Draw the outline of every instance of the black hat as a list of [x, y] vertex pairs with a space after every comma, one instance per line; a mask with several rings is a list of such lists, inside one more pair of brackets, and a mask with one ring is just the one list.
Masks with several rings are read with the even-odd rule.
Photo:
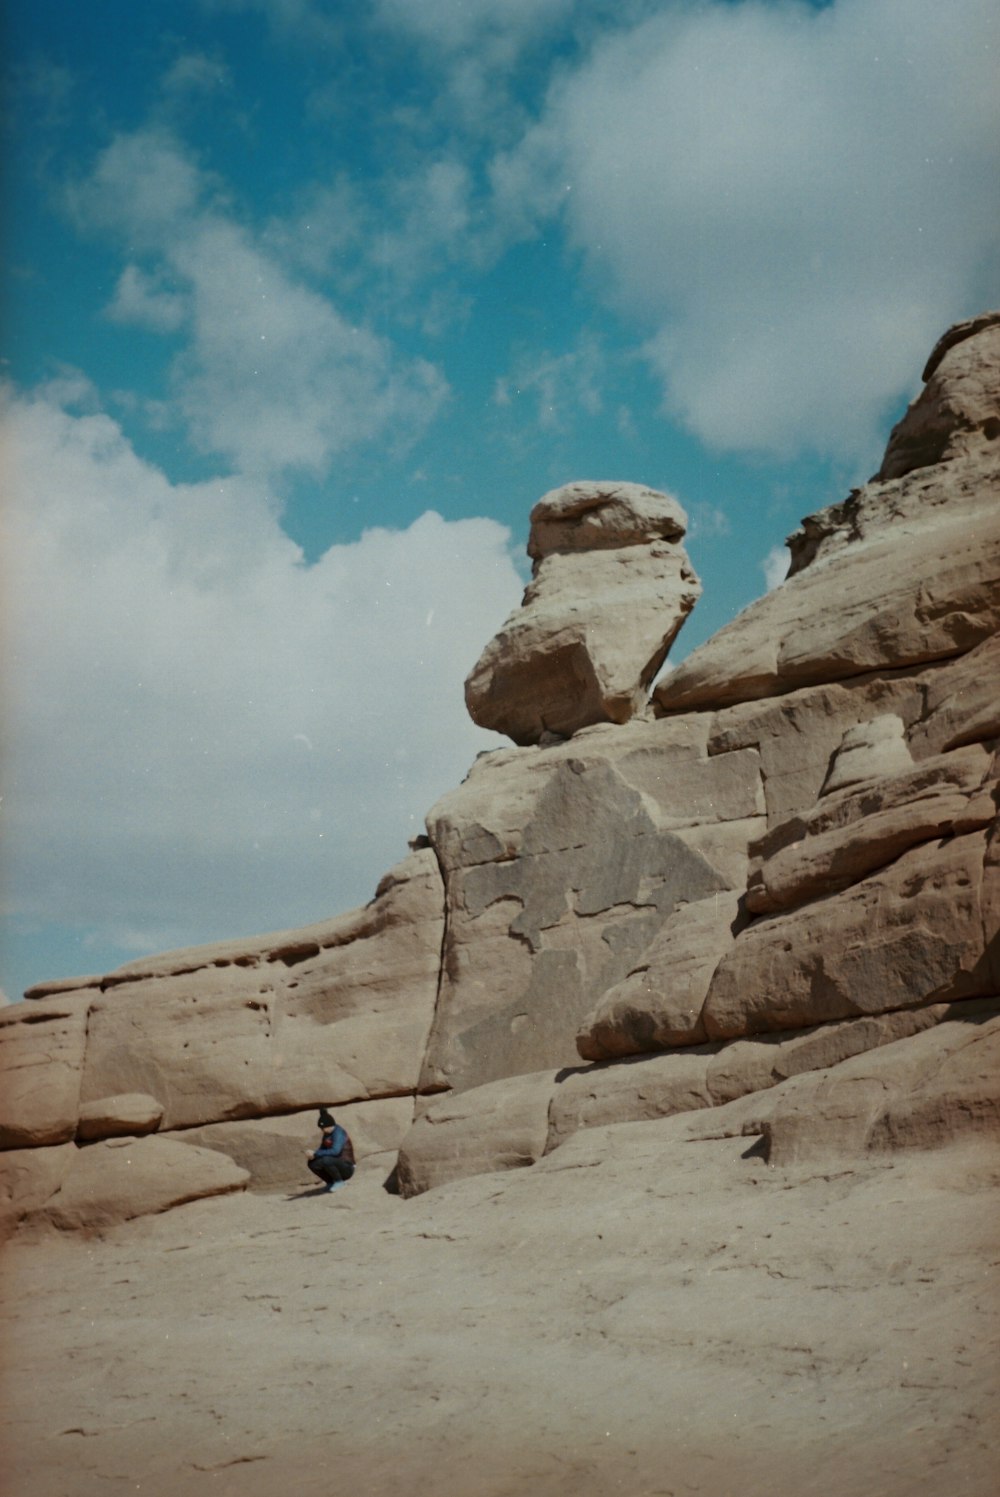
[[335, 1120], [332, 1114], [328, 1109], [324, 1107], [320, 1111], [318, 1116], [317, 1125], [321, 1128], [329, 1127], [334, 1125]]

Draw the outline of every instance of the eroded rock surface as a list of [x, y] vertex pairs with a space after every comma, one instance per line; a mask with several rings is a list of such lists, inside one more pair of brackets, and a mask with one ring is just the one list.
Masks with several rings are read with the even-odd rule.
[[690, 656], [655, 690], [659, 710], [668, 712], [759, 698], [808, 684], [961, 655], [995, 633], [1000, 622], [1000, 334], [1000, 314], [990, 314], [946, 335], [943, 350], [929, 366], [928, 385], [894, 432], [880, 474], [842, 503], [810, 517], [791, 541], [792, 565], [788, 581], [754, 604]]
[[753, 914], [764, 914], [799, 905], [821, 895], [837, 893], [889, 863], [913, 846], [991, 826], [997, 814], [997, 756], [978, 743], [937, 756], [898, 774], [880, 777], [819, 801], [812, 811], [779, 824], [752, 846], [745, 904]]
[[996, 372], [1000, 359], [1000, 312], [991, 312], [954, 326], [940, 339], [923, 370], [924, 389], [893, 430], [878, 477], [883, 480], [897, 478], [918, 468], [945, 462], [1000, 438], [1000, 412], [997, 400]]
[[520, 606], [485, 650], [466, 682], [466, 702], [472, 718], [482, 726], [505, 733], [519, 744], [537, 743], [546, 732], [568, 737], [582, 727], [599, 722], [626, 722], [645, 701], [648, 688], [702, 589], [681, 544], [687, 518], [675, 499], [639, 485], [621, 482], [578, 482], [546, 494], [533, 509], [528, 551], [533, 560], [533, 576]]
[[723, 1038], [770, 1029], [788, 1029], [866, 1013], [877, 1013], [951, 999], [982, 996], [1000, 991], [989, 890], [986, 884], [987, 833], [980, 831], [911, 849], [882, 869], [841, 892], [806, 904], [786, 914], [761, 919], [743, 931], [716, 970], [702, 1010], [708, 1035]]
[[[576, 1063], [575, 1033], [598, 999], [635, 969], [663, 926], [680, 907], [731, 889], [732, 876], [745, 880], [747, 826], [763, 829], [763, 803], [758, 754], [744, 749], [709, 757], [705, 751], [706, 722], [679, 718], [669, 723], [634, 724], [628, 731], [592, 728], [565, 745], [497, 753], [479, 761], [463, 786], [437, 804], [427, 822], [444, 871], [448, 914], [441, 988], [422, 1078], [423, 1087], [465, 1090], [502, 1077]], [[727, 844], [728, 828], [735, 828], [740, 857]]]
[[586, 1060], [601, 1060], [698, 1043], [707, 1038], [701, 1012], [712, 976], [724, 953], [730, 949], [743, 919], [739, 892], [731, 890], [681, 906], [667, 919], [639, 963], [625, 979], [605, 993], [576, 1036], [578, 1052]]
[[0, 1013], [0, 1064], [4, 1080], [0, 1091], [0, 1148], [11, 1149], [59, 1144], [73, 1138], [76, 1131], [86, 1036], [87, 1005], [52, 997], [29, 1005], [6, 1005]]
[[[315, 1144], [315, 1115], [302, 1110], [332, 1103], [350, 1120], [359, 1159], [377, 1155], [385, 1177], [391, 1173], [400, 1140], [410, 1125], [437, 990], [444, 916], [442, 886], [435, 854], [422, 846], [384, 878], [372, 902], [359, 911], [295, 931], [166, 954], [130, 964], [105, 977], [37, 987], [25, 1002], [5, 1008], [0, 1016], [0, 1055], [5, 1073], [0, 1102], [0, 1168], [4, 1225], [47, 1221], [66, 1230], [93, 1230], [206, 1195], [254, 1184], [274, 1189], [301, 1181], [305, 1146]], [[112, 1141], [130, 1146], [108, 1152]]]

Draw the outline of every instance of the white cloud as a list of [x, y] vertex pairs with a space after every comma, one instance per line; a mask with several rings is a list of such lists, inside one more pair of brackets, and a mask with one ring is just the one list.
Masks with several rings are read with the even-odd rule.
[[577, 34], [589, 29], [611, 5], [623, 6], [627, 0], [479, 0], [477, 4], [462, 0], [373, 0], [371, 17], [384, 36], [417, 52], [430, 77], [440, 80], [430, 108], [422, 109], [415, 122], [418, 128], [443, 121], [458, 123], [467, 141], [492, 139], [496, 141], [515, 139], [526, 121], [517, 83], [518, 71], [544, 57], [544, 47], [575, 44]]
[[108, 314], [164, 331], [178, 325], [190, 306], [191, 338], [173, 368], [175, 396], [195, 444], [204, 452], [224, 454], [240, 471], [265, 475], [290, 468], [322, 475], [335, 454], [388, 433], [401, 446], [424, 429], [448, 395], [441, 372], [424, 359], [404, 358], [388, 340], [354, 321], [317, 290], [289, 274], [274, 249], [255, 237], [226, 207], [218, 185], [165, 134], [151, 130], [117, 138], [100, 159], [90, 180], [72, 195], [77, 211], [91, 222], [126, 237], [145, 253], [153, 270], [126, 267]]
[[116, 424], [103, 413], [72, 415], [45, 396], [12, 399], [4, 418], [9, 490], [8, 543], [18, 560], [6, 576], [5, 754], [6, 865], [17, 920], [66, 923], [106, 943], [149, 949], [306, 922], [368, 898], [380, 874], [401, 856], [436, 796], [459, 781], [476, 751], [496, 741], [473, 726], [465, 714], [461, 684], [477, 652], [521, 596], [504, 528], [486, 519], [449, 523], [428, 512], [404, 531], [372, 530], [307, 566], [272, 514], [263, 489], [242, 477], [177, 487], [136, 456]]
[[201, 211], [208, 191], [219, 186], [201, 170], [197, 162], [185, 154], [168, 134], [151, 129], [118, 135], [100, 155], [89, 178], [68, 188], [68, 204], [80, 220], [117, 232], [138, 248], [159, 254], [177, 238], [184, 236], [196, 214]]
[[187, 300], [177, 293], [166, 290], [156, 278], [148, 275], [138, 266], [129, 263], [124, 269], [117, 284], [114, 297], [107, 309], [107, 314], [112, 321], [144, 327], [156, 332], [165, 333], [177, 330], [186, 318]]
[[667, 406], [704, 440], [721, 446], [791, 451], [807, 444], [845, 455], [874, 455], [875, 430], [944, 325], [995, 298], [998, 239], [995, 198], [1000, 112], [996, 75], [1000, 14], [989, 0], [843, 0], [818, 11], [803, 3], [670, 5], [647, 22], [599, 41], [587, 62], [554, 86], [540, 124], [515, 152], [494, 162], [493, 182], [508, 213], [565, 210], [572, 236], [619, 305], [648, 330], [645, 351], [663, 381]]
[[205, 95], [232, 88], [231, 72], [219, 57], [211, 57], [201, 52], [193, 51], [179, 54], [166, 73], [161, 85], [163, 93], [168, 96], [187, 95]]
[[454, 53], [481, 46], [486, 42], [502, 57], [511, 57], [530, 39], [547, 31], [570, 15], [578, 0], [492, 0], [488, 5], [470, 4], [468, 0], [422, 0], [417, 6], [410, 0], [374, 0], [374, 15], [384, 26], [401, 29], [445, 52]]
[[710, 537], [719, 538], [727, 536], [732, 532], [728, 516], [721, 508], [704, 501], [699, 501], [689, 506], [689, 526], [688, 535], [691, 540], [701, 537]]
[[390, 431], [399, 439], [418, 433], [438, 410], [447, 393], [443, 377], [425, 359], [402, 360], [387, 340], [345, 318], [327, 299], [305, 285], [293, 283], [273, 260], [260, 252], [238, 226], [218, 218], [208, 218], [170, 252], [173, 265], [190, 284], [194, 307], [193, 339], [176, 368], [178, 399], [189, 421], [192, 438], [202, 450], [225, 453], [241, 470], [266, 472], [293, 466], [322, 474], [334, 454]]
[[603, 366], [601, 347], [597, 339], [583, 334], [575, 347], [563, 354], [535, 353], [521, 357], [510, 374], [497, 380], [493, 392], [494, 403], [501, 407], [509, 407], [522, 397], [530, 397], [535, 407], [537, 425], [544, 432], [565, 431], [582, 412], [595, 416], [603, 408], [601, 391]]
[[770, 591], [779, 586], [786, 579], [790, 560], [788, 552], [784, 546], [773, 546], [759, 564], [764, 574], [766, 583], [766, 590]]

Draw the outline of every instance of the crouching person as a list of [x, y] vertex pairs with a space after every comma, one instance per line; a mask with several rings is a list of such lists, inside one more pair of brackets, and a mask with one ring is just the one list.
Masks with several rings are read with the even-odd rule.
[[326, 1184], [327, 1193], [336, 1189], [352, 1178], [355, 1168], [354, 1152], [350, 1138], [345, 1129], [335, 1122], [334, 1116], [324, 1109], [319, 1116], [318, 1124], [323, 1131], [319, 1147], [309, 1153], [308, 1166], [312, 1173]]

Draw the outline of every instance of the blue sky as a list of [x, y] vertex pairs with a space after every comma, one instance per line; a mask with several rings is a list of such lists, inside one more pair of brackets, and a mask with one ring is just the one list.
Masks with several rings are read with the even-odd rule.
[[495, 743], [464, 716], [462, 680], [524, 585], [528, 510], [549, 487], [581, 477], [628, 478], [672, 491], [690, 513], [688, 548], [706, 590], [673, 651], [678, 659], [778, 578], [781, 541], [800, 519], [867, 478], [940, 330], [998, 300], [997, 164], [1000, 18], [990, 0], [727, 0], [151, 0], [37, 1], [6, 11], [3, 357], [7, 508], [3, 988], [14, 997], [32, 980], [107, 969], [142, 952], [309, 922], [363, 901], [478, 751]]

